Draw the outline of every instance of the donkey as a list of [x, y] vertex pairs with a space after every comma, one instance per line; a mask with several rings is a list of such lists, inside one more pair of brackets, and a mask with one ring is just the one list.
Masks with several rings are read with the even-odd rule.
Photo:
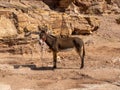
[[[57, 53], [61, 51], [66, 49], [75, 48], [76, 50], [76, 51], [80, 57], [81, 59], [81, 65], [80, 69], [82, 69], [84, 67], [84, 63], [85, 49], [83, 40], [77, 37], [57, 37], [47, 33], [47, 29], [42, 29], [43, 30], [38, 30], [40, 31], [39, 34], [39, 39], [46, 43], [52, 51], [53, 53], [53, 69], [57, 68], [57, 64], [56, 66], [57, 60]], [[82, 47], [83, 47], [83, 51], [82, 52]], [[38, 28], [40, 29], [42, 28]], [[81, 54], [82, 53], [82, 56]]]
[[[47, 33], [47, 29], [46, 28], [42, 28], [38, 27], [39, 30], [40, 31], [35, 33], [34, 31], [33, 34], [37, 34], [39, 35], [39, 41], [45, 42], [49, 47], [51, 49], [53, 53], [53, 69], [57, 68], [57, 53], [63, 50], [70, 49], [71, 48], [75, 48], [76, 50], [76, 51], [80, 57], [81, 59], [81, 65], [80, 69], [82, 69], [84, 66], [84, 61], [85, 53], [85, 49], [83, 40], [77, 37], [57, 37]], [[28, 35], [32, 34], [33, 33], [29, 33], [26, 35]], [[41, 44], [40, 42], [39, 44]]]

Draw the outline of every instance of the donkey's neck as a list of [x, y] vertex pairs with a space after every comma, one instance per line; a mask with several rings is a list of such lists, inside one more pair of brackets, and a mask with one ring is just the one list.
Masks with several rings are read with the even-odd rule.
[[53, 47], [55, 40], [56, 42], [56, 37], [51, 35], [47, 35], [46, 40], [47, 41], [45, 41], [47, 45], [51, 48]]

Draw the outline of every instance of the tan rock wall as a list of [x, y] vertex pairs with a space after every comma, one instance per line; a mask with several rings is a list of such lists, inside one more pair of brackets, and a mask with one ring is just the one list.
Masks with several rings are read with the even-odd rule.
[[[3, 25], [5, 26], [0, 28], [3, 30], [7, 30], [4, 27], [7, 26], [6, 28], [11, 28], [11, 30], [15, 31], [13, 35], [17, 33], [23, 33], [24, 28], [27, 27], [27, 29], [31, 31], [39, 29], [37, 27], [38, 25], [42, 25], [41, 26], [46, 24], [53, 33], [57, 35], [62, 35], [81, 34], [89, 34], [98, 28], [99, 28], [100, 23], [99, 19], [95, 16], [91, 16], [94, 14], [101, 15], [105, 13], [111, 14], [112, 12], [119, 13], [119, 0], [94, 0], [96, 1], [90, 0], [67, 0], [60, 0], [57, 8], [63, 8], [67, 11], [63, 12], [60, 12], [59, 9], [51, 10], [49, 7], [50, 3], [54, 2], [54, 0], [50, 0], [48, 3], [47, 0], [42, 0], [38, 1], [38, 0], [33, 1], [29, 0], [10, 0], [10, 3], [9, 0], [7, 1], [2, 1], [0, 5], [1, 7], [0, 9], [1, 23], [5, 23]], [[16, 21], [16, 17], [14, 21], [11, 11], [12, 13], [13, 11], [17, 18], [17, 20]], [[81, 15], [81, 13], [84, 14], [90, 14], [88, 15]], [[54, 4], [58, 4], [56, 1]], [[9, 23], [9, 24], [6, 23], [10, 22]], [[3, 33], [3, 31], [0, 32]], [[9, 34], [11, 35], [10, 32]], [[7, 12], [8, 11], [10, 12]], [[8, 25], [5, 25], [6, 24]]]
[[9, 37], [16, 36], [17, 34], [17, 30], [12, 19], [12, 13], [7, 11], [4, 11], [0, 12], [0, 38]]

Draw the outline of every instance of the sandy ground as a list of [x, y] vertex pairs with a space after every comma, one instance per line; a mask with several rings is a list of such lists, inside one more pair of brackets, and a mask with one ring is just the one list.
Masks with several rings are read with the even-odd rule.
[[102, 16], [99, 16], [99, 17], [101, 21], [101, 25], [98, 31], [95, 31], [92, 35], [80, 36], [78, 36], [84, 39], [86, 51], [85, 62], [85, 66], [83, 69], [79, 69], [80, 67], [80, 59], [79, 57], [74, 50], [73, 50], [66, 52], [61, 52], [57, 54], [59, 55], [57, 64], [58, 68], [54, 70], [52, 70], [52, 53], [48, 53], [46, 50], [44, 53], [43, 58], [44, 59], [40, 60], [40, 54], [34, 53], [33, 57], [31, 59], [31, 55], [15, 55], [7, 53], [0, 53], [0, 88], [2, 88], [2, 90], [120, 90], [120, 34], [120, 26], [116, 24], [115, 19], [119, 16], [113, 16], [115, 15], [110, 16], [104, 16], [106, 15]]

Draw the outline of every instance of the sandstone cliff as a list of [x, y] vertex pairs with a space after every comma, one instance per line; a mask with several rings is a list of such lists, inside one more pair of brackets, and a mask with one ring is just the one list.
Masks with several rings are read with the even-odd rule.
[[[51, 30], [54, 35], [69, 35], [73, 34], [77, 35], [82, 34], [90, 34], [98, 29], [100, 25], [100, 21], [98, 17], [98, 16], [114, 14], [120, 14], [120, 0], [0, 0], [0, 37], [1, 39], [8, 38], [13, 38], [22, 37], [20, 36], [24, 34], [24, 30], [25, 26], [29, 31], [36, 31], [38, 30], [37, 26], [39, 25], [42, 27], [43, 25], [47, 25], [49, 29], [50, 30]], [[23, 35], [22, 38], [24, 38]]]

